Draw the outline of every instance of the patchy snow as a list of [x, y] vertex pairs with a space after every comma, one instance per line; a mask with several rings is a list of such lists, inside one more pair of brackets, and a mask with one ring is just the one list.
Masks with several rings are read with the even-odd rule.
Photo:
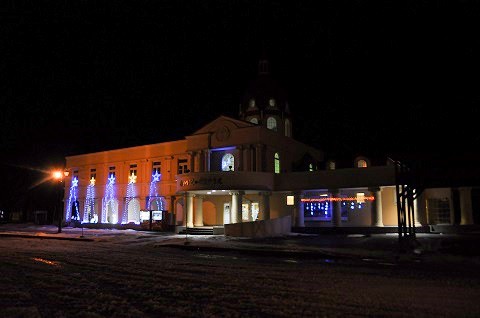
[[[317, 257], [304, 258], [269, 252], [275, 249], [294, 249], [298, 238], [254, 240], [215, 236], [167, 235], [159, 233], [113, 230], [89, 230], [83, 232], [88, 241], [14, 237], [0, 237], [0, 291], [1, 317], [387, 317], [480, 317], [480, 277], [475, 263], [446, 262], [442, 265], [433, 267], [426, 261], [382, 262], [375, 258], [364, 257], [357, 260]], [[366, 238], [350, 238], [358, 240], [358, 245], [337, 244], [331, 247], [332, 252], [341, 249], [356, 251], [363, 244], [371, 248]], [[79, 237], [78, 229], [64, 229], [64, 233], [52, 234], [55, 228], [44, 228], [44, 236]], [[314, 244], [318, 237], [302, 237], [306, 249], [327, 248], [324, 244]], [[219, 251], [200, 248], [209, 246], [237, 247], [237, 249]], [[242, 253], [241, 248], [261, 250], [265, 253]], [[452, 255], [443, 255], [450, 260], [459, 260]]]

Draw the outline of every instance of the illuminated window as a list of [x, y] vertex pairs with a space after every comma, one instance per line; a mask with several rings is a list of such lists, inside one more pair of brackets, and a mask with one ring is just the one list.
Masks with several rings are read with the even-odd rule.
[[229, 224], [230, 222], [230, 203], [224, 203], [224, 224]]
[[275, 173], [280, 173], [280, 161], [279, 154], [277, 153], [275, 153], [274, 158], [274, 165]]
[[158, 173], [156, 174], [161, 174], [161, 162], [159, 161], [155, 161], [157, 162], [153, 162], [152, 167], [152, 175]]
[[293, 206], [294, 204], [294, 196], [292, 195], [287, 195], [286, 200], [286, 205], [289, 206]]
[[234, 171], [234, 157], [232, 154], [228, 153], [222, 157], [222, 171]]
[[309, 166], [309, 171], [313, 171], [313, 164], [310, 163]]
[[276, 104], [275, 99], [271, 98], [273, 99], [269, 99], [269, 106], [271, 107], [275, 107]]
[[93, 180], [91, 179], [95, 180], [96, 178], [96, 169], [90, 169], [90, 180]]
[[358, 168], [365, 168], [367, 167], [367, 163], [366, 160], [360, 159], [362, 160], [358, 160], [357, 165]]
[[111, 166], [110, 168], [109, 166], [109, 171], [108, 178], [114, 181], [110, 181], [110, 183], [113, 183], [114, 182], [116, 177], [115, 166]]
[[360, 192], [356, 194], [356, 202], [359, 203], [365, 203], [365, 193], [361, 192]]
[[342, 221], [348, 221], [348, 216], [349, 210], [354, 209], [356, 203], [347, 201], [343, 196], [337, 197], [333, 197], [327, 194], [321, 194], [317, 197], [308, 198], [313, 200], [304, 202], [304, 214], [305, 220], [331, 221], [334, 211], [333, 207], [336, 201], [340, 200], [340, 215]]
[[179, 174], [189, 173], [190, 171], [188, 169], [188, 160], [186, 159], [179, 159], [178, 162], [178, 174], [181, 175]]
[[277, 131], [277, 122], [275, 118], [273, 117], [269, 117], [267, 120], [267, 128], [272, 130]]
[[330, 221], [332, 217], [332, 204], [324, 194], [320, 196], [325, 199], [317, 202], [305, 202], [303, 206], [304, 206], [304, 216], [306, 220], [313, 220]]
[[335, 161], [329, 161], [327, 166], [328, 170], [335, 170], [336, 166]]
[[131, 166], [130, 164], [130, 169], [129, 173], [130, 177], [132, 175], [137, 176], [137, 166], [136, 164], [132, 164]]
[[291, 123], [289, 119], [286, 119], [285, 122], [285, 136], [290, 137], [291, 137]]
[[252, 202], [251, 205], [252, 215], [252, 219], [253, 221], [257, 220], [259, 212], [259, 203], [257, 202]]
[[255, 116], [254, 118], [251, 118], [250, 121], [251, 123], [258, 124], [258, 120]]
[[255, 106], [255, 100], [254, 99], [250, 99], [249, 102], [249, 108], [254, 108]]
[[243, 205], [242, 203], [242, 221], [249, 221], [249, 205], [248, 203], [244, 203]]

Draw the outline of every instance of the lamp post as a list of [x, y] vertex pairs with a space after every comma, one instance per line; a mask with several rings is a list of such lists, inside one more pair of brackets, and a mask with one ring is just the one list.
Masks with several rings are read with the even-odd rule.
[[62, 203], [60, 209], [58, 209], [58, 229], [57, 233], [61, 233], [62, 231], [63, 212], [63, 208], [64, 204], [63, 205], [64, 190], [64, 186], [63, 186], [65, 178], [69, 176], [69, 171], [67, 170], [61, 171], [57, 170], [52, 173], [53, 177], [53, 179], [57, 181], [58, 183], [59, 198], [61, 203]]

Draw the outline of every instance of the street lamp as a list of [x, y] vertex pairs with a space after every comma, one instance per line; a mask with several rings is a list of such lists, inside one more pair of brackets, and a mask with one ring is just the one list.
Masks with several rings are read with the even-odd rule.
[[64, 179], [69, 176], [69, 171], [67, 170], [62, 171], [58, 170], [55, 171], [53, 171], [52, 175], [53, 179], [57, 181], [58, 182], [59, 190], [58, 188], [59, 194], [59, 199], [62, 203], [62, 205], [60, 209], [58, 209], [58, 233], [62, 233], [63, 208], [64, 186], [63, 188]]

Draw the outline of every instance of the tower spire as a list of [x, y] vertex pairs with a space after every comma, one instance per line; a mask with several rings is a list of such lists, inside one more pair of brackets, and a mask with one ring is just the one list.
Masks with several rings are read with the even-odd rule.
[[260, 75], [269, 75], [269, 63], [267, 59], [265, 58], [261, 58], [259, 62], [258, 73]]
[[266, 47], [264, 42], [262, 42], [262, 50], [261, 55], [258, 66], [258, 74], [261, 75], [269, 75], [270, 72], [269, 67], [269, 62], [267, 56]]

